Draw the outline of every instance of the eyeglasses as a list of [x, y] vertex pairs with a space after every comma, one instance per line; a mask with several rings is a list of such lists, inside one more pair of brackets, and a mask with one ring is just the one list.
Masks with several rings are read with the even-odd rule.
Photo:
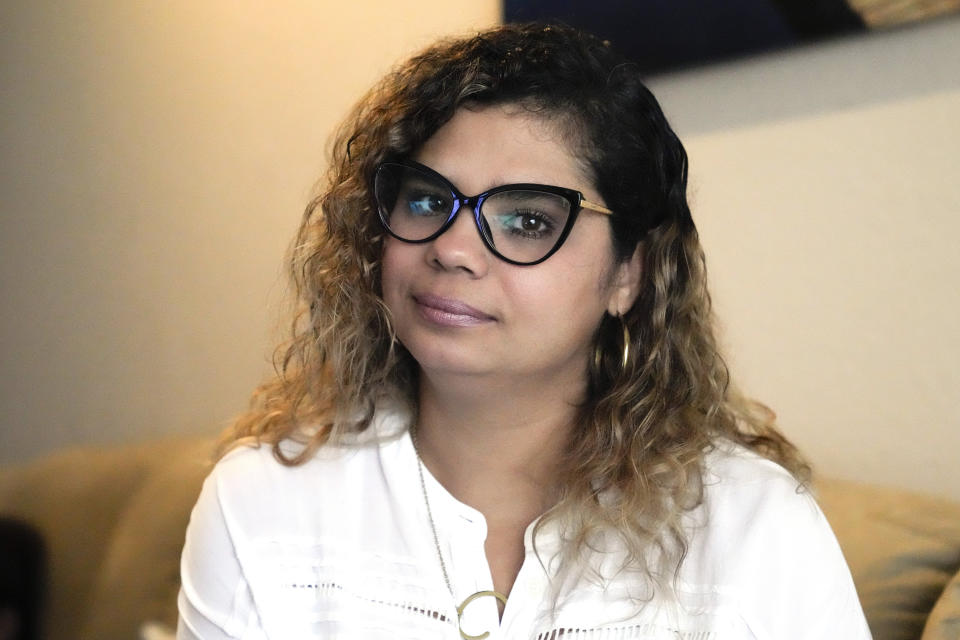
[[493, 254], [511, 264], [532, 265], [544, 261], [559, 249], [571, 230], [580, 211], [584, 209], [607, 215], [613, 214], [611, 210], [585, 200], [579, 191], [555, 186], [532, 184], [511, 184], [499, 186], [472, 197], [465, 196], [444, 177], [427, 166], [411, 161], [383, 164], [377, 167], [373, 182], [375, 198], [380, 219], [388, 233], [399, 240], [411, 243], [424, 243], [435, 239], [451, 227], [461, 207], [472, 207], [474, 220], [483, 242]]

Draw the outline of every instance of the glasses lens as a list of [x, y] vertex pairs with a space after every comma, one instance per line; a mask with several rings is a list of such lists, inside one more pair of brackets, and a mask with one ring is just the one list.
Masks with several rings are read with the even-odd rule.
[[551, 252], [559, 241], [571, 214], [571, 202], [564, 197], [556, 194], [532, 190], [510, 190], [494, 193], [483, 202], [481, 211], [484, 222], [484, 232], [491, 245], [507, 259], [522, 263], [536, 262]]
[[374, 191], [381, 219], [391, 232], [404, 240], [415, 241], [423, 240], [436, 233], [449, 218], [454, 205], [455, 197], [448, 186], [436, 177], [411, 167], [395, 164], [383, 164], [377, 171], [374, 183]]

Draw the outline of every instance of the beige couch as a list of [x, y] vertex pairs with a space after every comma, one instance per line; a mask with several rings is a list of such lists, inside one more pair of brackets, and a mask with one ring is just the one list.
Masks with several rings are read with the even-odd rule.
[[[49, 582], [45, 617], [46, 639], [132, 640], [139, 637], [145, 622], [155, 621], [171, 627], [175, 624], [179, 556], [189, 512], [209, 467], [210, 439], [179, 439], [108, 449], [76, 449], [54, 454], [26, 464], [0, 469], [0, 513], [33, 523], [46, 539], [49, 559]], [[820, 500], [849, 561], [875, 640], [960, 640], [960, 505], [911, 493], [835, 481], [824, 481], [819, 485]]]

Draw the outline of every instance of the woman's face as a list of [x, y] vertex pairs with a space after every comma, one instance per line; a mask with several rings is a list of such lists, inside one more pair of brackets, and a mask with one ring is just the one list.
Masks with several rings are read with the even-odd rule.
[[[464, 207], [448, 231], [426, 244], [409, 244], [390, 237], [385, 243], [382, 265], [382, 295], [393, 316], [398, 336], [428, 376], [497, 376], [530, 382], [583, 383], [592, 348], [592, 337], [605, 311], [614, 314], [627, 311], [636, 295], [640, 273], [638, 258], [615, 265], [607, 216], [583, 210], [562, 247], [545, 261], [531, 266], [515, 266], [496, 257], [484, 246], [469, 208]], [[413, 159], [442, 174], [468, 197], [508, 183], [539, 183], [581, 190], [585, 199], [602, 204], [601, 197], [553, 123], [509, 105], [470, 109], [462, 108], [422, 146]]]

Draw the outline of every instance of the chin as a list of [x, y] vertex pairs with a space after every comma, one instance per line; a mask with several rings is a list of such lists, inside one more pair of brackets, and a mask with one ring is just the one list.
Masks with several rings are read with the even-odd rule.
[[433, 377], [438, 376], [477, 376], [492, 373], [492, 369], [475, 361], [468, 361], [464, 359], [449, 357], [427, 357], [419, 358], [414, 355], [421, 372]]

